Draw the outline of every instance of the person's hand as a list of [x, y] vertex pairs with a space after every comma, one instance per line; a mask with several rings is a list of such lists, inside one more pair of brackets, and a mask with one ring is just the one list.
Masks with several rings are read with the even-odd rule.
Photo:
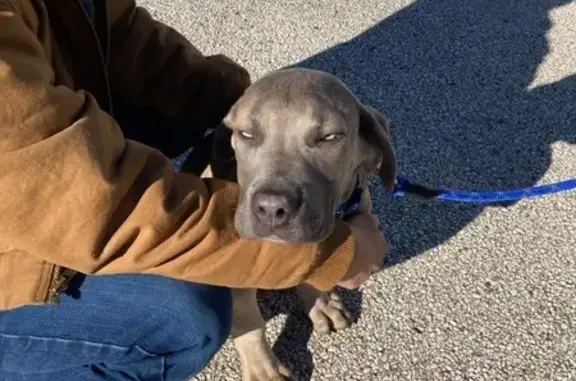
[[345, 276], [337, 285], [347, 289], [356, 289], [369, 278], [372, 274], [380, 269], [383, 258], [389, 249], [389, 246], [378, 228], [378, 218], [372, 214], [366, 213], [361, 213], [352, 217], [347, 221], [352, 231], [356, 242], [354, 258]]

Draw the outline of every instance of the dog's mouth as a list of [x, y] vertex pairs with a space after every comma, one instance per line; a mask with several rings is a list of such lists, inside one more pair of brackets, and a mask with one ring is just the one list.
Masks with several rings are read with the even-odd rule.
[[274, 242], [287, 243], [311, 243], [323, 241], [329, 234], [330, 229], [329, 229], [322, 224], [316, 224], [315, 226], [311, 226], [295, 228], [265, 229], [260, 229], [255, 226], [254, 232], [257, 239], [260, 239]]

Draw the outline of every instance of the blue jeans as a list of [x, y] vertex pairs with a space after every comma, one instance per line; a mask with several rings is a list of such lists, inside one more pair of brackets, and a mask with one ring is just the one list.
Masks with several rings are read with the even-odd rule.
[[151, 275], [81, 276], [73, 281], [58, 305], [27, 306], [7, 311], [0, 311], [0, 381], [184, 381], [199, 373], [207, 364], [229, 335], [232, 303], [229, 289], [185, 282]]

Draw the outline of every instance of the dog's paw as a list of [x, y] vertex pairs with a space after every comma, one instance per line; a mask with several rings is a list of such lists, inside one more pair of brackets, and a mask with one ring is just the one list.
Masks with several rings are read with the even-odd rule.
[[323, 293], [319, 295], [309, 313], [309, 316], [313, 325], [315, 332], [321, 335], [325, 335], [331, 332], [331, 330], [341, 330], [347, 328], [351, 325], [353, 319], [351, 313], [346, 308], [339, 297], [336, 293], [332, 292], [330, 293]]
[[316, 299], [316, 301], [309, 314], [315, 332], [321, 335], [325, 335], [331, 332], [332, 329], [338, 331], [349, 327], [352, 322], [352, 316], [346, 308], [337, 294], [333, 292], [331, 293], [324, 293]]
[[327, 334], [334, 330], [338, 331], [346, 328], [350, 326], [353, 320], [353, 316], [346, 308], [338, 294], [333, 291], [329, 292], [322, 292], [307, 284], [303, 284], [298, 286], [296, 290], [301, 299], [311, 321], [315, 332], [321, 335]]
[[272, 351], [266, 339], [264, 328], [259, 328], [239, 336], [234, 339], [234, 344], [239, 355], [242, 369], [243, 381], [281, 381], [292, 380], [291, 374], [288, 368], [280, 362]]
[[292, 380], [292, 375], [288, 368], [284, 365], [274, 356], [271, 357], [267, 356], [266, 357], [257, 359], [252, 359], [249, 361], [243, 362], [242, 366], [243, 372], [243, 381], [288, 381]]

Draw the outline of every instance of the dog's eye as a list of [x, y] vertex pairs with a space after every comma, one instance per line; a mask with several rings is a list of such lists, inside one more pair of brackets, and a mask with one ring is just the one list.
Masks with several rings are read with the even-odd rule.
[[244, 131], [239, 131], [239, 134], [242, 138], [250, 140], [254, 138], [254, 135], [248, 132]]
[[318, 141], [319, 143], [323, 143], [326, 142], [326, 143], [330, 142], [334, 142], [341, 139], [344, 135], [345, 134], [337, 133], [332, 133], [322, 136]]

